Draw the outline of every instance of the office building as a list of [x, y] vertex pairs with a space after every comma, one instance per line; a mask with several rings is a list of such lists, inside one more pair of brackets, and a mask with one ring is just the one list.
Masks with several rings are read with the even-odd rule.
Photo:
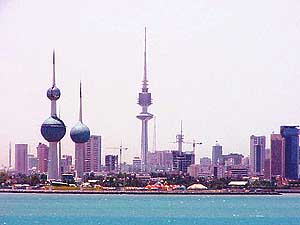
[[214, 166], [218, 165], [220, 160], [222, 156], [222, 147], [217, 141], [216, 143], [212, 148], [212, 162], [213, 166]]
[[212, 161], [211, 159], [207, 157], [202, 157], [204, 158], [200, 158], [200, 159], [199, 176], [206, 177], [211, 176], [212, 174]]
[[232, 161], [232, 165], [241, 165], [242, 163], [242, 161], [244, 157], [242, 154], [234, 153], [229, 153], [231, 154], [223, 155], [221, 156], [219, 160], [223, 165], [227, 163], [225, 162], [230, 160]]
[[61, 161], [61, 172], [64, 173], [71, 173], [72, 171], [72, 156], [70, 155], [63, 155]]
[[194, 164], [190, 165], [187, 169], [187, 174], [188, 172], [189, 176], [194, 177], [195, 177], [195, 178], [199, 176], [200, 169], [200, 165], [196, 164]]
[[252, 135], [250, 138], [250, 167], [251, 175], [256, 176], [260, 176], [264, 175], [264, 163], [265, 155], [266, 137], [264, 136], [256, 136]]
[[134, 157], [133, 160], [132, 168], [133, 172], [138, 173], [142, 171], [142, 160], [138, 157]]
[[27, 164], [28, 166], [28, 174], [29, 174], [33, 173], [37, 171], [37, 167], [38, 161], [37, 156], [36, 158], [33, 154], [29, 154], [27, 155], [28, 159], [27, 158], [28, 162]]
[[101, 136], [95, 135], [91, 135], [89, 139], [86, 143], [75, 143], [75, 169], [77, 172], [77, 176], [79, 177], [83, 177], [84, 173], [93, 172], [100, 172], [101, 170]]
[[105, 158], [105, 168], [107, 172], [117, 172], [118, 170], [118, 155], [106, 155]]
[[47, 173], [48, 169], [48, 159], [49, 147], [47, 145], [40, 143], [39, 144], [37, 148], [37, 161], [38, 163], [37, 168], [37, 172], [40, 173]]
[[148, 154], [149, 170], [150, 171], [171, 171], [172, 169], [173, 158], [172, 157], [172, 152], [167, 150], [165, 151], [156, 151], [152, 153], [149, 152]]
[[271, 134], [271, 176], [280, 176], [285, 177], [285, 141], [283, 137], [279, 134]]
[[285, 142], [285, 177], [291, 179], [298, 179], [299, 170], [298, 172], [299, 164], [299, 131], [297, 127], [298, 126], [281, 126], [280, 129], [280, 133], [283, 138], [284, 138]]
[[178, 173], [187, 173], [187, 169], [190, 165], [195, 164], [195, 156], [193, 152], [188, 152], [172, 151], [173, 161], [173, 166], [172, 170], [177, 172]]
[[265, 149], [264, 167], [264, 178], [267, 179], [271, 179], [271, 149]]
[[16, 173], [27, 174], [28, 174], [28, 145], [26, 144], [15, 144], [15, 169]]

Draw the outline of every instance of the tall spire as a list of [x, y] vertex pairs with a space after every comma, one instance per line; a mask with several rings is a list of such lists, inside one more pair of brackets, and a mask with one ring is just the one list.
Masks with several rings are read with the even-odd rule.
[[8, 168], [11, 168], [12, 167], [11, 158], [12, 158], [11, 153], [11, 149], [12, 151], [11, 146], [11, 142], [9, 142], [9, 163]]
[[143, 86], [142, 91], [144, 92], [148, 92], [148, 88], [147, 85], [148, 87], [147, 74], [147, 51], [145, 50], [147, 50], [146, 46], [147, 48], [146, 43], [146, 28], [145, 26], [144, 41], [144, 71], [143, 82]]
[[182, 121], [181, 119], [181, 130], [180, 134], [182, 135], [183, 134]]
[[55, 87], [55, 51], [53, 48], [53, 87]]
[[79, 120], [82, 124], [82, 84], [80, 80], [80, 105], [79, 116]]

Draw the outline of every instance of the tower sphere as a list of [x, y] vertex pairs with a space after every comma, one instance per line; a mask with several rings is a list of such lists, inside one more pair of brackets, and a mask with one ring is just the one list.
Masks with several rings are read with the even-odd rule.
[[78, 143], [84, 143], [88, 141], [90, 137], [90, 132], [89, 128], [86, 125], [79, 121], [71, 130], [70, 132], [70, 136], [73, 141], [73, 142]]
[[47, 96], [51, 101], [53, 100], [57, 100], [59, 99], [61, 94], [59, 89], [58, 88], [54, 86], [54, 87], [49, 88], [47, 91]]
[[56, 116], [52, 116], [50, 117], [44, 121], [41, 127], [41, 133], [44, 138], [49, 142], [59, 142], [64, 136], [66, 132], [66, 127], [63, 121]]

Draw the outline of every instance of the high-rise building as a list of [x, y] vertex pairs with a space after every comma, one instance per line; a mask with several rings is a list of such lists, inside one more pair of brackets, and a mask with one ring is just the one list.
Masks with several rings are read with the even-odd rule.
[[77, 174], [77, 177], [82, 178], [84, 174], [85, 170], [85, 151], [86, 145], [83, 143], [75, 143], [75, 170]]
[[39, 144], [37, 148], [37, 162], [38, 160], [37, 171], [39, 173], [47, 173], [48, 169], [48, 159], [49, 147], [47, 145], [40, 143]]
[[280, 128], [280, 132], [281, 136], [285, 139], [285, 177], [291, 179], [298, 179], [299, 171], [298, 172], [299, 164], [299, 131], [297, 127], [298, 126], [281, 126]]
[[133, 160], [132, 168], [133, 172], [137, 173], [141, 172], [142, 168], [142, 160], [138, 157], [134, 157]]
[[118, 169], [118, 155], [106, 155], [105, 158], [105, 165], [106, 171], [111, 172], [116, 172]]
[[48, 89], [47, 93], [47, 97], [51, 100], [51, 116], [42, 123], [41, 129], [41, 133], [44, 138], [49, 142], [48, 167], [48, 179], [57, 179], [61, 176], [59, 175], [58, 160], [57, 143], [63, 138], [66, 132], [66, 127], [63, 121], [57, 116], [56, 107], [56, 102], [60, 97], [61, 94], [59, 89], [56, 87], [55, 76], [55, 53], [53, 50], [53, 80], [52, 87]]
[[64, 173], [71, 173], [72, 171], [72, 156], [70, 155], [63, 155], [61, 161], [61, 172]]
[[85, 165], [85, 172], [100, 172], [101, 170], [101, 136], [95, 135], [91, 135], [90, 139], [84, 144], [86, 145], [85, 160], [86, 164]]
[[250, 138], [250, 167], [251, 175], [260, 176], [264, 174], [264, 160], [265, 158], [264, 153], [265, 155], [266, 137], [264, 136], [256, 136], [252, 135]]
[[190, 165], [187, 169], [187, 173], [192, 177], [198, 177], [199, 175], [200, 169], [200, 165], [196, 164], [194, 164]]
[[142, 85], [142, 91], [143, 92], [139, 93], [138, 103], [142, 108], [142, 109], [141, 113], [136, 117], [142, 121], [141, 145], [141, 150], [142, 170], [147, 172], [148, 168], [148, 162], [147, 158], [148, 154], [148, 121], [153, 118], [153, 115], [148, 112], [148, 107], [152, 104], [151, 93], [148, 92], [147, 68], [146, 60], [146, 27], [145, 30], [145, 40], [144, 61], [144, 75]]
[[28, 173], [30, 174], [36, 172], [37, 168], [37, 166], [38, 162], [37, 157], [36, 157], [32, 154], [28, 154], [28, 160], [27, 158], [28, 162]]
[[271, 149], [265, 149], [264, 167], [264, 178], [266, 179], [270, 179], [271, 177]]
[[81, 177], [85, 174], [83, 173], [94, 172], [100, 172], [101, 168], [101, 136], [95, 135], [91, 135], [89, 139], [86, 143], [76, 143], [75, 146], [75, 169], [77, 172], [77, 177]]
[[212, 161], [211, 159], [207, 157], [202, 157], [204, 158], [200, 158], [200, 162], [199, 175], [204, 177], [211, 176], [212, 174]]
[[149, 170], [152, 171], [171, 171], [172, 169], [173, 158], [172, 157], [172, 152], [168, 150], [164, 150], [166, 151], [156, 151], [152, 153], [149, 152], [148, 154]]
[[12, 156], [11, 152], [12, 154], [11, 145], [11, 141], [9, 144], [9, 150], [8, 157], [9, 155], [8, 164], [8, 168], [9, 170], [12, 166]]
[[235, 165], [240, 165], [242, 164], [242, 160], [244, 156], [242, 154], [234, 153], [229, 153], [231, 154], [223, 155], [219, 158], [219, 162], [220, 160], [222, 164], [225, 164], [226, 161], [231, 160], [232, 160], [232, 164]]
[[271, 134], [271, 175], [274, 176], [280, 176], [285, 177], [285, 141], [283, 137], [279, 134]]
[[26, 144], [15, 144], [15, 170], [17, 173], [26, 174], [28, 173], [28, 145]]
[[216, 146], [212, 146], [212, 162], [213, 166], [214, 166], [218, 165], [220, 158], [221, 160], [222, 154], [222, 147], [218, 142], [214, 145]]
[[187, 173], [187, 169], [190, 165], [195, 164], [195, 154], [192, 152], [188, 152], [172, 151], [173, 159], [173, 166], [172, 170], [177, 172], [180, 173], [180, 172]]

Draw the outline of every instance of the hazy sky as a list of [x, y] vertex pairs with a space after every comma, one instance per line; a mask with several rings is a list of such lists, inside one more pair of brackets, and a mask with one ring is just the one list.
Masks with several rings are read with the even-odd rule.
[[[52, 64], [51, 59], [52, 49], [56, 48], [57, 85], [61, 90], [62, 94], [58, 104], [61, 109], [61, 116], [67, 127], [67, 133], [63, 140], [63, 153], [74, 154], [74, 145], [69, 136], [70, 129], [78, 119], [79, 79], [83, 80], [84, 122], [90, 127], [92, 134], [100, 134], [103, 138], [103, 147], [118, 146], [122, 140], [129, 149], [125, 154], [125, 160], [130, 161], [133, 156], [140, 155], [140, 144], [141, 122], [135, 117], [141, 110], [137, 103], [138, 93], [141, 89], [141, 83], [143, 71], [143, 28], [147, 25], [148, 33], [148, 62], [149, 88], [153, 98], [153, 104], [149, 109], [157, 118], [157, 149], [176, 148], [168, 142], [174, 141], [180, 127], [180, 120], [183, 120], [185, 141], [196, 139], [204, 143], [197, 151], [197, 163], [199, 156], [211, 156], [211, 146], [218, 140], [224, 147], [225, 153], [236, 152], [249, 153], [249, 136], [252, 134], [269, 136], [272, 131], [278, 132], [280, 124], [300, 124], [300, 1], [296, 0], [278, 1], [274, 0], [266, 1], [199, 1], [145, 1], [141, 0], [103, 1], [38, 1], [28, 0], [24, 1], [0, 0], [0, 99], [2, 104], [0, 122], [0, 164], [7, 164], [8, 143], [29, 143], [34, 154], [38, 142], [45, 142], [40, 133], [40, 125], [50, 114], [50, 102], [46, 97], [46, 90], [51, 86]], [[153, 119], [149, 126], [150, 139], [149, 146], [152, 151]], [[192, 146], [185, 145], [185, 150], [189, 150]], [[114, 155], [119, 151], [110, 150]], [[104, 149], [104, 154], [110, 152]]]

